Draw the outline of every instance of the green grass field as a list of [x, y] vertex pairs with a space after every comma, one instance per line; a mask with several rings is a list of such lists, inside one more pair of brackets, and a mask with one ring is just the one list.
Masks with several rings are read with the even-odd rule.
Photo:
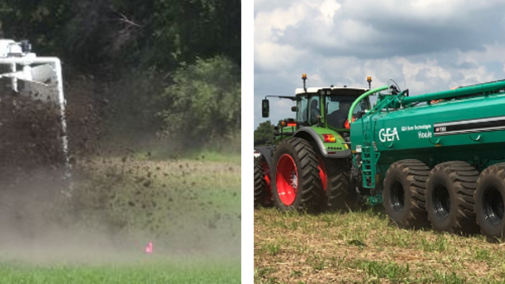
[[25, 283], [44, 284], [80, 284], [97, 283], [120, 284], [128, 283], [137, 284], [145, 283], [154, 284], [179, 283], [193, 283], [197, 284], [212, 283], [240, 283], [240, 263], [231, 263], [224, 262], [220, 263], [216, 263], [210, 260], [184, 261], [173, 261], [162, 259], [155, 260], [143, 260], [127, 265], [86, 265], [82, 266], [57, 264], [51, 265], [42, 265], [14, 264], [10, 262], [0, 264], [0, 283], [12, 283], [21, 284]]
[[505, 248], [503, 244], [486, 242], [486, 238], [480, 235], [465, 237], [443, 233], [437, 233], [431, 230], [402, 230], [393, 225], [381, 210], [375, 209], [363, 212], [355, 212], [343, 214], [327, 213], [316, 215], [306, 215], [294, 213], [281, 213], [274, 209], [255, 209], [255, 283], [505, 283]]
[[[240, 256], [240, 159], [235, 157], [229, 158], [163, 160], [128, 156], [91, 159], [76, 166], [76, 184], [70, 200], [62, 195], [57, 199], [51, 199], [46, 205], [24, 213], [23, 220], [41, 220], [19, 229], [20, 224], [13, 225], [14, 235], [0, 234], [0, 283], [206, 283], [241, 283]], [[143, 249], [148, 242], [154, 242], [153, 254], [146, 254]], [[44, 201], [30, 200], [34, 204]]]

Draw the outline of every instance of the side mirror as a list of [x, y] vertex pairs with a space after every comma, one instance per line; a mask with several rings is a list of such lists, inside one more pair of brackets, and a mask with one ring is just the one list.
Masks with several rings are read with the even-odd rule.
[[262, 100], [262, 117], [265, 118], [269, 117], [269, 101], [267, 99], [263, 99], [265, 100]]
[[292, 106], [291, 111], [293, 112], [297, 112], [298, 111], [298, 107], [296, 106]]

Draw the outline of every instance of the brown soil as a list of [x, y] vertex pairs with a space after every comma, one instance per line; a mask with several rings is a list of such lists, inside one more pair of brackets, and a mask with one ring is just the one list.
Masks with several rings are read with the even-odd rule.
[[[57, 104], [45, 101], [33, 100], [24, 96], [2, 90], [0, 94], [0, 184], [1, 190], [17, 187], [20, 182], [26, 183], [35, 177], [36, 173], [43, 171], [50, 181], [61, 180], [65, 161], [62, 146], [62, 137], [63, 133], [59, 108]], [[100, 122], [99, 113], [93, 98], [91, 85], [81, 80], [76, 83], [74, 88], [69, 88], [67, 95], [66, 117], [71, 161], [99, 151], [98, 143], [101, 133], [99, 129]]]
[[[63, 232], [65, 224], [61, 219], [65, 216], [67, 225], [72, 216], [62, 210], [66, 196], [61, 193], [69, 188], [69, 181], [65, 179], [65, 159], [62, 146], [62, 126], [59, 106], [52, 102], [36, 100], [14, 93], [10, 89], [0, 88], [0, 229], [0, 243], [7, 244], [17, 241], [26, 246], [32, 242], [40, 242], [40, 236], [52, 232]], [[70, 155], [72, 164], [88, 155], [99, 152], [100, 115], [93, 96], [93, 85], [80, 78], [70, 87], [65, 89], [67, 102], [67, 121]], [[55, 234], [47, 240], [56, 240]], [[72, 231], [66, 231], [70, 237]], [[6, 247], [2, 245], [2, 252]]]
[[64, 160], [61, 145], [61, 126], [57, 106], [19, 96], [6, 96], [0, 102], [0, 158], [0, 184], [3, 190], [14, 187], [19, 183], [32, 177], [37, 170], [44, 169], [56, 173], [61, 170]]

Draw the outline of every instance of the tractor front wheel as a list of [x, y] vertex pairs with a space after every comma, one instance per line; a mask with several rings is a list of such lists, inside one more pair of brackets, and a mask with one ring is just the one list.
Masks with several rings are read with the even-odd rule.
[[271, 175], [272, 179], [272, 191], [276, 207], [282, 211], [316, 211], [321, 204], [323, 191], [322, 184], [319, 174], [318, 162], [318, 158], [312, 147], [307, 141], [300, 138], [290, 138], [280, 143], [276, 148], [274, 155], [272, 164], [276, 171]]
[[350, 170], [349, 161], [342, 159], [328, 159], [322, 158], [320, 165], [322, 173], [324, 171], [323, 187], [326, 192], [327, 207], [330, 211], [345, 212], [350, 210], [353, 211], [359, 208], [358, 205], [358, 195], [352, 184], [350, 182]]

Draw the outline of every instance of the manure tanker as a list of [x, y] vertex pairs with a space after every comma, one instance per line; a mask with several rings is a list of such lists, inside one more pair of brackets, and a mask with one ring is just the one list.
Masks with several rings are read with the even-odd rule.
[[489, 237], [503, 237], [505, 229], [504, 211], [505, 185], [505, 80], [450, 89], [444, 91], [409, 97], [409, 90], [401, 91], [397, 85], [393, 84], [368, 91], [355, 101], [349, 112], [348, 119], [352, 122], [353, 110], [360, 100], [372, 95], [378, 95], [376, 105], [351, 124], [350, 131], [353, 166], [350, 176], [358, 181], [356, 191], [360, 188], [369, 189], [369, 201], [373, 204], [383, 203], [386, 213], [399, 227], [406, 228], [432, 226], [434, 230], [462, 234], [479, 232]]

